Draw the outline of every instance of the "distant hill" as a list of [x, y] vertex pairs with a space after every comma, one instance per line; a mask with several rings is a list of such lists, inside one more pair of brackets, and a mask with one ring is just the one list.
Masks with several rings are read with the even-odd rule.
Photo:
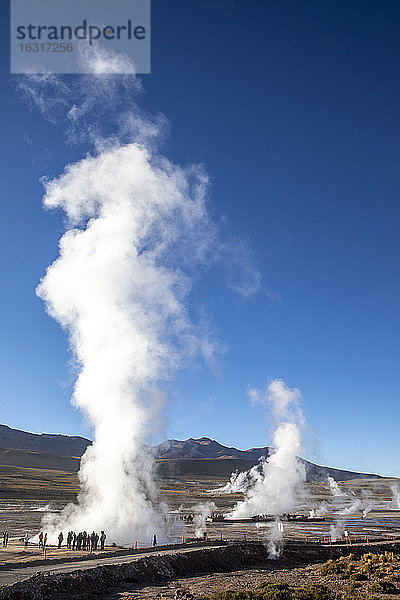
[[239, 450], [233, 447], [227, 447], [222, 445], [216, 441], [206, 437], [198, 439], [190, 438], [184, 441], [174, 440], [168, 440], [154, 447], [155, 456], [160, 459], [176, 459], [180, 458], [203, 459], [240, 459], [240, 460], [257, 462], [261, 456], [268, 456], [269, 451], [269, 447], [257, 448], [252, 448], [248, 450]]
[[[158, 462], [158, 472], [161, 477], [200, 475], [204, 476], [227, 477], [235, 470], [247, 470], [256, 464], [261, 456], [268, 456], [270, 451], [268, 447], [239, 450], [233, 447], [227, 447], [207, 437], [197, 439], [191, 438], [184, 440], [169, 440], [151, 448]], [[0, 425], [0, 465], [5, 465], [74, 472], [79, 469], [79, 459], [91, 443], [89, 439], [77, 436], [69, 436], [58, 434], [35, 434], [13, 429], [5, 425]], [[305, 464], [308, 481], [321, 481], [330, 476], [339, 481], [360, 478], [379, 478], [374, 474], [360, 473], [321, 466], [301, 459]]]
[[[269, 447], [253, 448], [244, 451], [231, 447], [223, 446], [216, 441], [206, 437], [198, 439], [191, 438], [182, 441], [176, 440], [168, 440], [154, 447], [154, 453], [160, 464], [159, 468], [162, 473], [175, 472], [183, 475], [198, 474], [206, 475], [208, 471], [212, 471], [214, 475], [228, 476], [235, 470], [246, 470], [255, 465], [262, 456], [268, 457], [270, 451]], [[360, 473], [316, 465], [301, 458], [305, 466], [308, 481], [315, 481], [326, 480], [328, 476], [341, 481], [357, 478], [376, 478], [381, 476], [373, 474]], [[218, 465], [212, 463], [216, 460], [224, 461], [227, 459], [225, 463]], [[163, 461], [170, 460], [170, 464], [162, 465]]]
[[19, 449], [43, 452], [60, 456], [73, 457], [81, 457], [91, 441], [85, 438], [77, 436], [70, 436], [58, 434], [35, 434], [11, 428], [5, 425], [0, 425], [0, 447], [6, 449]]
[[67, 457], [48, 453], [22, 449], [8, 449], [0, 448], [0, 465], [15, 466], [38, 469], [55, 470], [70, 472], [77, 472], [80, 467], [80, 457]]

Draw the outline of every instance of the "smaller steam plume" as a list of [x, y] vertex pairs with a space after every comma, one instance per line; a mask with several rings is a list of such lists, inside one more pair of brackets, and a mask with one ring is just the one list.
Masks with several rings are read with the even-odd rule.
[[372, 499], [367, 491], [362, 491], [362, 498], [358, 497], [351, 490], [349, 494], [342, 490], [334, 479], [335, 478], [329, 476], [328, 479], [329, 488], [333, 496], [341, 500], [345, 505], [337, 514], [343, 516], [348, 515], [352, 515], [358, 512], [362, 512], [363, 518], [366, 518], [369, 512], [374, 509], [376, 504]]
[[195, 533], [196, 537], [202, 537], [206, 531], [206, 521], [207, 517], [211, 516], [214, 511], [216, 510], [216, 506], [214, 502], [206, 502], [204, 503], [200, 503], [192, 507], [192, 511], [194, 514], [193, 523], [195, 527]]
[[308, 512], [311, 518], [315, 517], [319, 517], [323, 516], [328, 513], [329, 507], [327, 502], [323, 501], [322, 501], [316, 509], [312, 509]]
[[277, 518], [271, 527], [269, 532], [268, 539], [267, 548], [269, 553], [268, 556], [269, 559], [277, 559], [279, 556], [283, 547], [284, 537], [283, 535], [284, 527], [283, 523]]
[[244, 493], [250, 488], [261, 472], [262, 466], [266, 458], [262, 456], [259, 460], [259, 464], [254, 466], [250, 470], [240, 471], [237, 470], [231, 474], [229, 481], [223, 487], [213, 490], [212, 493], [219, 494]]
[[329, 476], [328, 475], [328, 479], [327, 479], [329, 487], [330, 490], [332, 495], [338, 497], [342, 496], [346, 496], [345, 492], [343, 492], [340, 488], [338, 484], [333, 477]]
[[338, 514], [341, 515], [351, 515], [362, 510], [362, 502], [360, 498], [354, 497], [352, 500], [350, 496], [347, 496], [351, 501], [350, 505], [342, 509]]
[[399, 484], [393, 484], [390, 489], [391, 489], [392, 495], [392, 507], [396, 509], [400, 509], [400, 488]]
[[340, 519], [341, 520], [337, 520], [335, 524], [330, 526], [329, 534], [333, 542], [338, 541], [344, 533], [346, 525], [344, 520]]
[[273, 380], [266, 388], [264, 392], [249, 388], [249, 395], [252, 403], [260, 403], [270, 408], [277, 425], [273, 434], [273, 444], [274, 448], [270, 456], [258, 466], [249, 471], [243, 476], [238, 475], [231, 481], [232, 485], [250, 480], [243, 500], [237, 503], [231, 514], [235, 518], [248, 517], [259, 514], [270, 514], [278, 516], [292, 511], [297, 504], [299, 495], [303, 488], [306, 476], [305, 468], [297, 456], [302, 450], [300, 429], [304, 424], [304, 418], [299, 405], [301, 397], [300, 391], [295, 388], [290, 388], [281, 380]]

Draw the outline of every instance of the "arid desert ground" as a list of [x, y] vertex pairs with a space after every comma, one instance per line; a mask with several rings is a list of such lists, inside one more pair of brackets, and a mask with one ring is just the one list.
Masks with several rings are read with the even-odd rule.
[[[326, 546], [332, 543], [332, 532], [336, 530], [338, 542], [344, 549], [344, 554], [351, 554], [359, 544], [365, 545], [364, 551], [374, 553], [375, 544], [385, 543], [389, 553], [396, 548], [400, 535], [400, 509], [394, 505], [393, 490], [396, 480], [383, 478], [352, 480], [340, 483], [341, 496], [334, 496], [326, 482], [308, 483], [298, 502], [298, 513], [306, 516], [315, 510], [323, 516], [323, 520], [312, 522], [283, 522], [283, 538], [287, 546], [294, 542]], [[127, 584], [121, 588], [111, 590], [102, 597], [136, 600], [154, 598], [196, 598], [217, 596], [227, 589], [252, 591], [265, 582], [286, 584], [292, 591], [302, 585], [322, 585], [336, 598], [390, 598], [393, 594], [372, 593], [373, 580], [363, 581], [360, 574], [365, 566], [361, 558], [355, 559], [351, 566], [353, 579], [337, 574], [324, 576], [319, 560], [301, 565], [285, 557], [259, 566], [191, 577], [176, 578], [170, 581], [142, 586]], [[0, 515], [1, 529], [10, 533], [10, 541], [7, 548], [0, 547], [0, 568], [3, 572], [3, 584], [11, 583], [6, 576], [10, 567], [26, 568], [26, 575], [31, 576], [30, 566], [42, 561], [44, 553], [31, 543], [25, 550], [21, 538], [27, 533], [32, 537], [39, 531], [44, 513], [60, 511], [68, 502], [74, 501], [79, 488], [76, 474], [62, 471], [6, 466], [0, 468]], [[160, 499], [169, 505], [170, 543], [181, 544], [183, 535], [186, 545], [196, 538], [196, 526], [186, 518], [198, 512], [198, 506], [213, 502], [217, 514], [228, 513], [243, 495], [239, 493], [225, 493], [220, 490], [227, 482], [226, 477], [188, 476], [177, 475], [159, 481]], [[246, 523], [212, 522], [206, 522], [207, 543], [230, 542], [264, 542], [267, 552], [276, 527], [275, 522]], [[49, 563], [86, 557], [88, 553], [49, 546], [46, 559]], [[389, 578], [400, 591], [400, 563], [395, 562]], [[136, 544], [143, 552], [152, 540], [126, 540], [125, 550]], [[108, 545], [104, 554], [110, 555], [121, 547], [112, 547], [112, 532], [108, 532]], [[348, 538], [343, 538], [343, 532], [347, 532]]]

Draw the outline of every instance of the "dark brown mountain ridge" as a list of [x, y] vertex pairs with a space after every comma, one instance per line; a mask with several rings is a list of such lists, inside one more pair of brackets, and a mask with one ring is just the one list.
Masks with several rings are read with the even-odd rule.
[[[228, 477], [235, 470], [246, 470], [256, 464], [261, 457], [268, 456], [270, 449], [266, 447], [243, 450], [225, 446], [207, 437], [178, 440], [171, 439], [150, 448], [157, 460], [159, 476], [166, 477], [177, 475], [203, 475], [221, 477]], [[0, 465], [11, 465], [22, 467], [59, 470], [73, 472], [79, 470], [79, 459], [91, 443], [89, 439], [78, 436], [70, 436], [59, 434], [36, 434], [15, 429], [0, 424]], [[361, 473], [321, 466], [302, 459], [305, 465], [308, 481], [326, 480], [329, 475], [340, 481], [359, 478], [377, 478], [381, 475]]]

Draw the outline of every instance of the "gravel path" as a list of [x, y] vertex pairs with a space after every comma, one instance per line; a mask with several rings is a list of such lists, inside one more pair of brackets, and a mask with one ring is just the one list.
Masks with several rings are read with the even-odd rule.
[[[131, 563], [148, 556], [154, 556], [154, 551], [134, 554], [130, 554], [125, 556], [99, 558], [54, 564], [50, 563], [47, 565], [41, 565], [18, 567], [14, 569], [0, 571], [0, 586], [9, 585], [29, 578], [39, 573], [69, 573], [78, 570], [94, 569], [99, 566], [112, 565], [117, 565]], [[159, 555], [176, 554], [177, 550], [175, 549], [161, 550], [155, 554]], [[192, 552], [199, 549], [198, 547], [191, 547], [189, 548], [182, 548], [178, 551], [182, 553]], [[219, 546], [210, 546], [207, 548], [216, 548]]]

